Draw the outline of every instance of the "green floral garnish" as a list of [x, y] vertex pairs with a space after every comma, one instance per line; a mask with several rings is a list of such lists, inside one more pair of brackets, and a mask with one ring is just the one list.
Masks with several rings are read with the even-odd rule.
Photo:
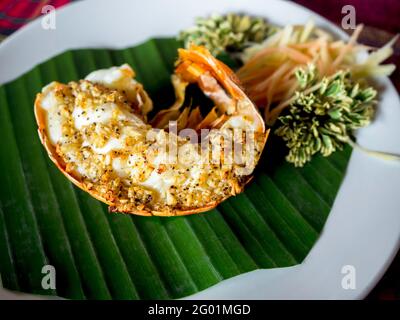
[[377, 94], [376, 90], [351, 79], [350, 72], [340, 71], [332, 76], [319, 79], [314, 65], [310, 65], [305, 69], [298, 69], [296, 75], [300, 90], [295, 93], [295, 97], [288, 108], [288, 114], [279, 116], [275, 133], [283, 138], [289, 150], [286, 160], [300, 167], [310, 160], [314, 154], [320, 153], [324, 156], [328, 156], [338, 149], [342, 149], [345, 144], [350, 142], [354, 130], [368, 125], [374, 116], [375, 110], [375, 98]]
[[267, 23], [263, 18], [256, 18], [245, 15], [230, 14], [223, 16], [215, 14], [208, 18], [197, 18], [195, 26], [181, 32], [178, 38], [184, 42], [186, 48], [192, 43], [205, 46], [213, 55], [217, 55], [224, 51], [233, 52], [241, 51], [246, 47], [252, 44], [261, 42], [276, 31], [276, 28]]

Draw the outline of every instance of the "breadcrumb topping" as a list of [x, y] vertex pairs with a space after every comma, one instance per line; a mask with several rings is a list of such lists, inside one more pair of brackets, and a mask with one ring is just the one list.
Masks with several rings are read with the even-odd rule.
[[[220, 160], [215, 162], [203, 161], [205, 157], [213, 157], [213, 146], [204, 152], [199, 144], [193, 144], [189, 140], [163, 130], [154, 129], [144, 121], [140, 112], [140, 94], [135, 102], [127, 98], [125, 92], [110, 88], [84, 80], [77, 82], [71, 82], [67, 85], [54, 82], [44, 89], [42, 95], [42, 108], [47, 110], [48, 133], [52, 132], [51, 126], [60, 127], [59, 136], [52, 139], [57, 153], [64, 161], [66, 171], [81, 181], [89, 192], [109, 201], [120, 211], [144, 210], [161, 211], [188, 210], [219, 202], [241, 191], [250, 173], [243, 173], [243, 164], [226, 165], [227, 160], [224, 151], [223, 139], [218, 145]], [[169, 141], [174, 141], [179, 155], [177, 161], [169, 164], [166, 160], [169, 151], [161, 148]], [[255, 158], [249, 169], [253, 170], [263, 147], [264, 135], [255, 135]], [[234, 142], [243, 146], [247, 135], [243, 134]], [[210, 141], [217, 139], [219, 133], [209, 133]], [[51, 97], [51, 106], [46, 105], [44, 99]], [[229, 133], [230, 129], [226, 128], [224, 133]]]

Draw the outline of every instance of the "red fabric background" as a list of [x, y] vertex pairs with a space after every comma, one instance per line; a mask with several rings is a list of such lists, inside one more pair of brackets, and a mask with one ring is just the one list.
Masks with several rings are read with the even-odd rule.
[[0, 2], [0, 34], [8, 35], [22, 26], [28, 22], [41, 14], [41, 8], [46, 5], [51, 5], [56, 8], [61, 6], [71, 1], [69, 0], [2, 0]]
[[341, 8], [346, 5], [353, 5], [356, 10], [356, 17], [357, 23], [362, 23], [394, 33], [400, 32], [400, 0], [296, 0], [294, 1], [320, 14], [334, 22], [340, 24], [343, 16], [341, 12]]

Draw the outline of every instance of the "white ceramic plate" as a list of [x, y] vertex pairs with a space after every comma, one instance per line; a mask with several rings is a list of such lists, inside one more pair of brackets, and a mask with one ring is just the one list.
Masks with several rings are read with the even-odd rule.
[[[347, 173], [321, 237], [303, 263], [295, 267], [253, 271], [222, 282], [188, 298], [213, 299], [359, 299], [367, 295], [385, 271], [398, 249], [400, 230], [400, 165], [371, 158], [354, 150]], [[43, 30], [40, 20], [36, 20], [7, 38], [0, 46], [0, 83], [14, 79], [37, 64], [65, 50], [75, 48], [102, 47], [118, 48], [132, 46], [153, 36], [175, 36], [180, 30], [193, 24], [195, 17], [208, 15], [213, 12], [243, 12], [266, 17], [269, 21], [282, 25], [305, 22], [311, 18], [319, 25], [330, 30], [341, 37], [346, 37], [343, 32], [318, 15], [293, 3], [282, 1], [245, 0], [241, 1], [223, 0], [170, 0], [124, 1], [88, 0], [72, 4], [57, 11], [55, 30]], [[396, 91], [390, 81], [385, 78], [378, 81], [385, 88], [380, 97], [379, 115], [371, 126], [358, 132], [358, 140], [363, 146], [386, 151], [400, 153], [400, 102]], [[342, 286], [342, 268], [347, 265], [355, 266], [356, 288], [345, 290]]]

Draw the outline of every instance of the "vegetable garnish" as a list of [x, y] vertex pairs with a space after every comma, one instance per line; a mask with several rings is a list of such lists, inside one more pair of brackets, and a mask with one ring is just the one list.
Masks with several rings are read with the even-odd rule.
[[368, 87], [352, 80], [348, 71], [339, 71], [331, 77], [325, 77], [319, 82], [315, 65], [311, 64], [306, 69], [298, 69], [295, 74], [301, 90], [297, 91], [289, 107], [288, 114], [278, 117], [276, 134], [282, 137], [289, 149], [286, 160], [297, 166], [303, 166], [315, 154], [319, 152], [324, 156], [328, 156], [338, 149], [342, 149], [344, 145], [350, 141], [353, 130], [360, 128], [369, 124], [375, 112], [375, 99], [377, 92], [372, 87]]
[[[236, 73], [251, 98], [263, 113], [266, 124], [275, 128], [274, 133], [283, 138], [289, 150], [286, 159], [296, 166], [303, 166], [316, 152], [326, 156], [341, 148], [347, 143], [370, 155], [386, 159], [400, 160], [400, 156], [366, 149], [356, 144], [351, 138], [355, 130], [367, 125], [372, 121], [376, 104], [376, 90], [366, 84], [366, 79], [378, 76], [388, 76], [396, 69], [393, 64], [381, 64], [394, 53], [392, 47], [397, 40], [397, 36], [379, 50], [356, 43], [362, 29], [362, 25], [357, 26], [348, 41], [337, 40], [328, 32], [315, 26], [312, 20], [303, 25], [288, 25], [282, 28], [269, 25], [257, 18], [242, 17], [230, 14], [226, 16], [215, 16], [209, 19], [198, 19], [197, 26], [181, 33], [181, 37], [187, 45], [190, 41], [197, 41], [211, 48], [216, 55], [224, 51], [231, 54], [230, 48], [234, 48], [234, 57], [242, 61], [243, 65]], [[251, 30], [264, 30], [252, 38]], [[242, 22], [247, 28], [238, 28], [240, 19], [248, 22]]]
[[[358, 26], [347, 43], [343, 41], [335, 41], [330, 34], [316, 27], [310, 20], [305, 26], [286, 26], [261, 44], [255, 45], [245, 50], [240, 56], [245, 63], [236, 73], [247, 90], [251, 98], [255, 101], [259, 108], [264, 109], [265, 120], [269, 125], [273, 125], [280, 113], [286, 107], [293, 98], [294, 93], [299, 89], [299, 83], [296, 77], [296, 70], [311, 63], [315, 65], [320, 80], [326, 76], [330, 76], [341, 70], [348, 70], [354, 80], [383, 75], [390, 75], [395, 69], [395, 65], [381, 65], [393, 52], [392, 46], [396, 38], [380, 49], [370, 54], [367, 47], [355, 43], [362, 30], [362, 25]], [[362, 63], [357, 62], [362, 54], [366, 57]]]
[[183, 40], [186, 48], [193, 44], [206, 46], [213, 55], [217, 55], [225, 51], [235, 52], [240, 51], [253, 44], [261, 42], [276, 31], [277, 29], [261, 18], [256, 18], [245, 15], [231, 14], [224, 16], [214, 14], [207, 18], [196, 18], [196, 25], [181, 32], [179, 38]]

